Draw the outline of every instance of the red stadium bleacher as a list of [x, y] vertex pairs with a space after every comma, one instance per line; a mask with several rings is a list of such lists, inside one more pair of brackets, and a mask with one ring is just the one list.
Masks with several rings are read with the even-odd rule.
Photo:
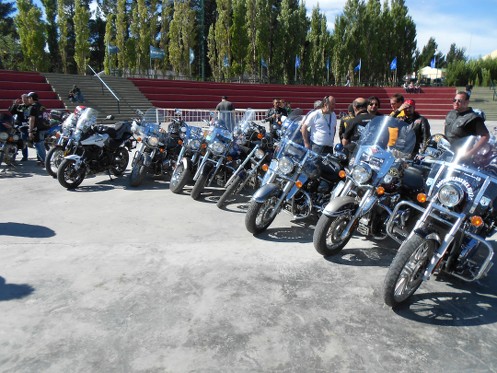
[[18, 98], [24, 93], [28, 93], [32, 91], [36, 92], [39, 97], [40, 103], [48, 109], [61, 109], [65, 108], [64, 102], [60, 100], [57, 94], [46, 80], [44, 76], [35, 72], [21, 72], [9, 70], [0, 70], [0, 111], [7, 111], [14, 100]]
[[379, 87], [310, 86], [298, 85], [277, 85], [205, 82], [178, 80], [168, 80], [137, 78], [130, 78], [137, 88], [157, 107], [188, 109], [208, 109], [213, 110], [220, 101], [222, 96], [228, 96], [229, 100], [238, 108], [269, 109], [272, 105], [272, 98], [281, 98], [292, 104], [292, 108], [301, 108], [309, 111], [313, 106], [313, 102], [327, 95], [333, 95], [336, 100], [336, 112], [346, 112], [349, 104], [357, 97], [377, 96], [381, 103], [380, 111], [385, 114], [390, 112], [389, 98], [395, 93], [400, 93], [416, 101], [416, 110], [429, 119], [443, 119], [448, 111], [452, 109], [452, 100], [456, 87], [422, 87], [421, 92], [416, 94], [406, 93], [403, 88]]

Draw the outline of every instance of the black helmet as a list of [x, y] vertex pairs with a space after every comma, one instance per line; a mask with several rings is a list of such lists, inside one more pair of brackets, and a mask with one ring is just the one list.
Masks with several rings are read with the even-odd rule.
[[37, 101], [38, 99], [38, 94], [35, 92], [29, 92], [27, 95], [27, 97], [29, 97], [33, 98], [33, 100]]

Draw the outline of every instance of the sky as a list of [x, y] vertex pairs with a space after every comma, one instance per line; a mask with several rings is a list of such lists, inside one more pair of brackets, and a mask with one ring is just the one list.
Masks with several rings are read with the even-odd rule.
[[[433, 37], [438, 46], [438, 51], [446, 55], [450, 48], [451, 44], [455, 43], [457, 48], [464, 48], [466, 56], [472, 59], [476, 59], [497, 50], [497, 0], [405, 0], [408, 11], [416, 26], [417, 36], [417, 46], [420, 53], [431, 37]], [[346, 0], [305, 0], [305, 4], [309, 14], [318, 4], [322, 14], [326, 15], [329, 31], [333, 30], [336, 16], [340, 15], [343, 11]]]

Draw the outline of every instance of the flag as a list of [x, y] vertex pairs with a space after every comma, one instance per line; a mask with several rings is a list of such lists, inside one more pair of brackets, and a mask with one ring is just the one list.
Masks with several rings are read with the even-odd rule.
[[436, 60], [435, 56], [434, 56], [430, 63], [430, 67], [432, 68], [436, 68]]
[[224, 67], [229, 67], [229, 60], [227, 55], [226, 54], [223, 60], [223, 63]]
[[109, 44], [108, 47], [108, 54], [117, 54], [119, 52], [119, 48], [117, 46]]
[[300, 67], [300, 63], [301, 63], [300, 59], [297, 55], [295, 61], [295, 68], [299, 68]]
[[356, 71], [360, 71], [361, 69], [362, 60], [360, 58], [358, 65], [354, 68], [354, 72]]
[[190, 48], [189, 53], [189, 58], [190, 64], [192, 64], [194, 60], [194, 56], [195, 57], [193, 49]]
[[162, 49], [151, 46], [150, 47], [150, 59], [164, 59], [165, 57], [165, 53]]
[[397, 57], [396, 57], [391, 61], [390, 66], [390, 70], [396, 70], [397, 68]]
[[269, 67], [267, 65], [267, 64], [263, 58], [261, 58], [261, 66], [265, 68]]

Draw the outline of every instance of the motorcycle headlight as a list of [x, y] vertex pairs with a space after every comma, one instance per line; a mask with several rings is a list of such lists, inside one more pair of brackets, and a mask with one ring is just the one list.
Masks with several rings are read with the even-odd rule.
[[462, 200], [464, 196], [464, 192], [460, 186], [456, 184], [451, 183], [447, 183], [441, 187], [438, 193], [438, 198], [441, 204], [447, 207], [451, 208], [458, 205]]
[[262, 159], [263, 157], [264, 159], [265, 153], [262, 149], [257, 149], [254, 154], [254, 157], [258, 160]]
[[6, 141], [8, 138], [9, 137], [7, 132], [0, 132], [0, 140], [2, 141]]
[[372, 171], [371, 170], [368, 166], [364, 165], [357, 165], [352, 171], [352, 176], [353, 180], [359, 184], [363, 184], [370, 180], [372, 175]]
[[19, 135], [15, 134], [13, 136], [13, 141], [17, 142], [19, 139]]
[[197, 150], [199, 149], [201, 145], [201, 141], [197, 139], [196, 139], [189, 141], [189, 145], [192, 150]]
[[225, 145], [222, 143], [218, 141], [214, 141], [216, 142], [212, 143], [209, 145], [212, 151], [217, 154], [221, 154], [224, 153], [225, 149]]
[[291, 173], [293, 171], [294, 165], [293, 161], [290, 158], [286, 157], [282, 157], [282, 158], [278, 160], [278, 170], [284, 174], [286, 175]]
[[158, 145], [159, 141], [158, 137], [153, 136], [149, 136], [147, 139], [147, 143], [152, 147], [156, 147]]

